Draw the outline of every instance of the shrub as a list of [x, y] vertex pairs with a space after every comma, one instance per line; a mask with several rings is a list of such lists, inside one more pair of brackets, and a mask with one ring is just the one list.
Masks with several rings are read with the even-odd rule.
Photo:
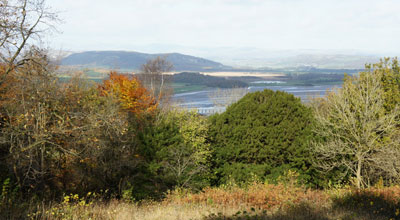
[[313, 119], [310, 109], [302, 104], [300, 100], [292, 95], [281, 91], [263, 90], [265, 91], [252, 93], [248, 94], [236, 103], [227, 108], [226, 112], [211, 117], [211, 123], [210, 134], [212, 141], [212, 146], [214, 151], [213, 158], [213, 168], [216, 175], [215, 178], [217, 184], [225, 183], [231, 179], [237, 182], [243, 182], [255, 175], [262, 179], [278, 177], [286, 170], [290, 169], [297, 170], [303, 180], [310, 181], [313, 171], [310, 161], [310, 154], [308, 148], [308, 143], [311, 138], [311, 127]]
[[207, 179], [209, 168], [210, 150], [210, 146], [207, 140], [208, 134], [208, 121], [203, 117], [194, 112], [181, 111], [177, 110], [172, 110], [163, 115], [160, 119], [150, 126], [143, 132], [141, 137], [142, 143], [140, 155], [144, 157], [146, 161], [145, 166], [149, 176], [152, 180], [150, 182], [156, 181], [161, 188], [168, 189], [175, 187], [187, 187], [197, 189], [207, 184]]

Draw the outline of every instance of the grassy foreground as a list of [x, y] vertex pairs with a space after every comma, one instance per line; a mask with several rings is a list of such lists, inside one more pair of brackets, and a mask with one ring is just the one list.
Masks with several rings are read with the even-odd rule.
[[346, 188], [321, 191], [307, 189], [289, 184], [268, 184], [254, 183], [245, 188], [233, 187], [208, 188], [198, 193], [193, 193], [183, 190], [177, 190], [168, 194], [163, 201], [149, 201], [138, 203], [121, 200], [104, 201], [92, 195], [82, 199], [77, 195], [65, 196], [63, 202], [31, 207], [30, 213], [24, 218], [35, 219], [135, 219], [141, 220], [152, 219], [168, 220], [173, 219], [201, 219], [208, 220], [229, 219], [233, 220], [246, 219], [302, 219], [306, 220], [321, 219], [353, 219], [357, 220], [366, 219], [400, 219], [400, 186], [373, 188], [361, 190]]

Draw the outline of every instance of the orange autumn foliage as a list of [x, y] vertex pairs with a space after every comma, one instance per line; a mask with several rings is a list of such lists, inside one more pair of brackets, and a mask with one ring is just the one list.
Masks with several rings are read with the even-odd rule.
[[157, 107], [157, 103], [154, 97], [145, 89], [137, 78], [132, 76], [130, 77], [126, 75], [120, 74], [112, 70], [109, 75], [109, 79], [103, 81], [103, 84], [98, 87], [103, 95], [111, 96], [109, 95], [115, 96], [120, 103], [122, 109], [127, 110], [137, 116], [143, 115], [145, 113], [154, 113]]

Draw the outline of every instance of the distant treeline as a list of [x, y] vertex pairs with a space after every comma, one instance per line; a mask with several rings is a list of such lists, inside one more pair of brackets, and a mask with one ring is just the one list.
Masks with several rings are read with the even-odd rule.
[[344, 77], [344, 73], [334, 73], [330, 74], [322, 73], [309, 73], [305, 74], [292, 74], [288, 75], [288, 80], [292, 80], [305, 81], [309, 83], [313, 83], [330, 82], [334, 82], [343, 81]]
[[[280, 69], [282, 72], [289, 73], [303, 72], [304, 73], [323, 73], [328, 74], [343, 73], [341, 74], [347, 73], [351, 74], [360, 72], [366, 70], [364, 69], [328, 69], [324, 68], [306, 67], [296, 67], [294, 68], [284, 68]], [[279, 69], [270, 69], [276, 71]], [[266, 70], [265, 70], [263, 71], [268, 71]]]
[[220, 77], [211, 76], [205, 75], [195, 72], [184, 72], [174, 75], [172, 81], [176, 83], [184, 83], [194, 85], [205, 85], [209, 87], [226, 88], [248, 87], [248, 84], [245, 82], [237, 80], [228, 79]]
[[[166, 77], [165, 80], [169, 82], [189, 84], [190, 85], [203, 85], [208, 87], [217, 88], [241, 88], [248, 87], [248, 83], [240, 80], [232, 79], [227, 79], [222, 77], [218, 77], [205, 75], [195, 72], [183, 72], [178, 74], [177, 74], [170, 77]], [[63, 83], [68, 83], [71, 78], [69, 77], [59, 77], [59, 81]], [[91, 81], [98, 83], [102, 83], [108, 77], [104, 79], [96, 78], [90, 78]], [[142, 78], [142, 74], [135, 74], [140, 79]], [[129, 76], [131, 74], [125, 74], [125, 76]], [[256, 79], [261, 80], [257, 78]]]

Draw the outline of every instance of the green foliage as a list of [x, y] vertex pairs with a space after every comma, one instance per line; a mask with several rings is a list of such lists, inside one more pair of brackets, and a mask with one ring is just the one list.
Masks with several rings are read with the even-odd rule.
[[208, 121], [203, 117], [196, 113], [176, 110], [171, 110], [164, 115], [144, 132], [141, 138], [143, 143], [141, 154], [147, 161], [146, 168], [148, 173], [152, 179], [157, 181], [159, 185], [164, 187], [164, 190], [174, 187], [187, 187], [197, 189], [207, 184], [207, 179], [209, 167], [209, 161], [211, 153], [209, 144], [207, 140], [208, 134]]
[[400, 67], [397, 58], [390, 60], [390, 58], [385, 58], [378, 63], [373, 65], [367, 65], [365, 72], [378, 75], [381, 77], [381, 82], [384, 92], [385, 108], [387, 113], [395, 109], [395, 107], [399, 105], [400, 101]]
[[214, 151], [213, 158], [214, 171], [216, 175], [217, 184], [227, 182], [231, 177], [237, 182], [247, 181], [251, 175], [255, 175], [261, 178], [276, 177], [283, 173], [287, 169], [297, 170], [302, 178], [309, 182], [313, 171], [310, 164], [310, 155], [308, 149], [308, 143], [311, 138], [311, 127], [313, 119], [310, 109], [302, 104], [299, 99], [287, 93], [278, 91], [265, 90], [261, 92], [250, 93], [236, 103], [232, 105], [222, 114], [213, 116], [211, 120], [212, 125], [210, 129], [210, 134]]
[[342, 88], [329, 93], [322, 99], [316, 102], [314, 106], [314, 115], [317, 121], [315, 133], [321, 137], [320, 141], [314, 142], [315, 164], [325, 171], [341, 169], [356, 178], [355, 182], [358, 188], [373, 184], [378, 180], [380, 176], [384, 176], [386, 180], [397, 181], [400, 173], [398, 159], [400, 152], [398, 145], [400, 136], [398, 127], [399, 111], [399, 96], [398, 72], [398, 65], [395, 59], [391, 65], [388, 59], [372, 66], [367, 65], [366, 71], [360, 72], [358, 76], [346, 76]]
[[176, 83], [183, 83], [191, 85], [203, 85], [214, 88], [241, 88], [248, 87], [248, 84], [245, 82], [237, 80], [222, 78], [224, 77], [218, 77], [214, 76], [204, 75], [200, 73], [192, 72], [181, 72], [183, 73], [179, 73], [172, 76], [172, 80]]
[[21, 193], [20, 188], [15, 184], [11, 178], [7, 178], [0, 182], [0, 219], [22, 219], [23, 213], [28, 207], [30, 202], [30, 198], [23, 197]]

